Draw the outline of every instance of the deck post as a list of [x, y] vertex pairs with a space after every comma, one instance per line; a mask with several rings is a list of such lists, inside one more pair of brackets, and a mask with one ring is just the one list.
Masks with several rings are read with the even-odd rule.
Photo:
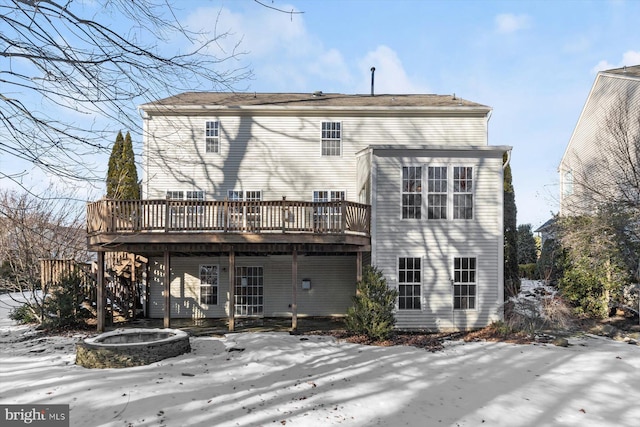
[[97, 251], [97, 275], [96, 292], [97, 328], [97, 332], [101, 333], [105, 331], [105, 285], [104, 281], [105, 273], [105, 251]]
[[356, 266], [356, 278], [358, 283], [362, 281], [363, 269], [363, 255], [362, 251], [357, 251]]
[[171, 321], [170, 317], [171, 303], [171, 297], [170, 290], [171, 278], [170, 253], [167, 249], [164, 252], [164, 328], [170, 328]]
[[229, 312], [228, 323], [229, 331], [232, 332], [235, 330], [235, 254], [234, 249], [231, 249], [229, 253]]
[[292, 253], [292, 303], [291, 307], [292, 311], [292, 331], [295, 332], [297, 331], [297, 266], [297, 248], [294, 247]]

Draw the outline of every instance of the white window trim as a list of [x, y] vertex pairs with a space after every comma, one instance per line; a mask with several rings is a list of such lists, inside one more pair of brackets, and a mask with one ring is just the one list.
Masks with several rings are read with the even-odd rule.
[[[420, 278], [421, 282], [419, 283], [420, 289], [419, 299], [420, 303], [420, 308], [418, 309], [413, 308], [411, 309], [404, 308], [400, 310], [399, 303], [399, 294], [396, 300], [396, 311], [403, 312], [416, 312], [425, 310], [424, 287], [424, 257], [420, 256], [396, 256], [396, 289], [399, 293], [401, 283], [399, 278], [400, 274], [400, 259], [405, 258], [420, 259]], [[413, 282], [411, 283], [402, 283], [404, 285], [414, 285], [417, 283]]]
[[[332, 120], [322, 120], [320, 123], [320, 139], [319, 137], [320, 145], [320, 157], [326, 158], [343, 157], [343, 150], [344, 144], [343, 131], [344, 129], [342, 121]], [[323, 154], [323, 140], [325, 140], [322, 135], [322, 127], [323, 123], [340, 123], [340, 139], [330, 138], [326, 140], [339, 141], [340, 145], [340, 153], [337, 155], [327, 155]]]
[[[475, 312], [479, 311], [479, 282], [480, 271], [479, 267], [480, 263], [480, 256], [473, 254], [460, 254], [451, 257], [450, 261], [451, 271], [450, 269], [451, 279], [451, 298], [452, 308], [454, 312]], [[458, 284], [454, 281], [455, 279], [455, 258], [475, 258], [476, 265], [475, 272], [475, 282], [473, 283], [475, 286], [475, 307], [472, 309], [455, 309], [455, 285]]]
[[[453, 164], [450, 166], [451, 172], [450, 196], [451, 202], [451, 221], [474, 221], [476, 218], [476, 191], [477, 183], [476, 179], [477, 171], [477, 166], [472, 164]], [[454, 169], [457, 167], [471, 168], [471, 173], [472, 191], [468, 192], [454, 192]], [[472, 198], [472, 214], [471, 218], [454, 218], [455, 207], [454, 206], [454, 195], [466, 195], [470, 194]]]
[[[324, 192], [330, 193], [329, 194], [333, 193], [343, 193], [345, 198], [341, 200], [347, 200], [347, 192], [346, 190], [326, 189], [316, 189], [311, 191], [311, 200], [315, 202], [315, 193]], [[331, 199], [331, 197], [330, 196], [328, 201], [338, 201], [342, 199]]]
[[[221, 122], [218, 118], [214, 120], [205, 120], [203, 134], [204, 132], [204, 152], [207, 154], [221, 154]], [[217, 122], [217, 151], [207, 151], [207, 138], [214, 138], [207, 135], [207, 125], [212, 122]]]
[[[434, 221], [449, 221], [452, 217], [452, 198], [451, 191], [452, 187], [451, 180], [452, 170], [451, 165], [443, 163], [435, 163], [431, 164], [426, 164], [424, 167], [426, 174], [425, 183], [422, 184], [424, 189], [423, 194], [424, 201], [423, 204], [425, 207], [425, 215], [424, 219], [429, 222]], [[428, 190], [429, 182], [429, 176], [428, 172], [430, 167], [440, 168], [441, 167], [445, 167], [447, 171], [446, 193], [445, 197], [447, 206], [446, 207], [446, 218], [429, 219], [429, 202], [428, 198], [430, 194]], [[433, 193], [436, 194], [443, 194], [441, 193]]]
[[[399, 219], [402, 221], [422, 221], [425, 217], [426, 210], [425, 209], [425, 170], [427, 170], [424, 164], [408, 164], [404, 165], [401, 165], [400, 172], [399, 187], [400, 200]], [[421, 191], [420, 218], [404, 218], [402, 213], [403, 209], [403, 194], [405, 194], [403, 190], [403, 169], [406, 167], [418, 167], [422, 168], [421, 179]], [[417, 193], [406, 193], [409, 194], [419, 194]]]
[[[199, 284], [198, 287], [198, 302], [203, 305], [207, 307], [214, 306], [220, 306], [220, 269], [219, 264], [199, 264], [198, 275]], [[207, 285], [202, 283], [202, 278], [200, 275], [203, 266], [215, 267], [217, 278], [217, 285]], [[215, 297], [216, 303], [212, 304], [202, 303], [202, 295], [201, 291], [203, 286], [209, 286], [215, 289]]]

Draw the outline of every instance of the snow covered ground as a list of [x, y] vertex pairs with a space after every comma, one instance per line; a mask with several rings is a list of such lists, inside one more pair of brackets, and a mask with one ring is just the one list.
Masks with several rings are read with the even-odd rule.
[[192, 353], [137, 368], [92, 370], [75, 365], [75, 342], [84, 337], [32, 337], [30, 328], [13, 325], [7, 318], [6, 296], [0, 296], [0, 404], [70, 404], [71, 426], [329, 426], [334, 425], [357, 426], [640, 426], [640, 347], [590, 335], [572, 338], [567, 349], [550, 345], [519, 345], [502, 343], [450, 341], [443, 351], [432, 353], [412, 347], [374, 347], [348, 343], [324, 336], [296, 336], [285, 333], [247, 333], [229, 334], [223, 338], [191, 337]]

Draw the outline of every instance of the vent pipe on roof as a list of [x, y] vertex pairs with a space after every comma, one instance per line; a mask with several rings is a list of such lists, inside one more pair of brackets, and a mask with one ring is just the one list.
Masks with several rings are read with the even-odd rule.
[[371, 96], [374, 96], [374, 79], [375, 67], [371, 67], [370, 72], [371, 70]]

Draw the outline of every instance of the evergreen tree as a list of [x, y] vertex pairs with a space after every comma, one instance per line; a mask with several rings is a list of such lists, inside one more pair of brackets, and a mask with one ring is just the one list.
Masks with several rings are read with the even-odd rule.
[[135, 164], [135, 158], [133, 150], [131, 137], [128, 131], [124, 139], [124, 143], [121, 155], [120, 178], [120, 186], [119, 199], [128, 200], [135, 200], [140, 199], [140, 188], [138, 184], [138, 179], [137, 170]]
[[119, 174], [120, 166], [120, 161], [122, 154], [124, 143], [124, 139], [122, 133], [118, 132], [109, 160], [106, 181], [106, 198], [113, 199], [117, 198], [117, 193], [119, 185], [120, 173]]
[[537, 262], [537, 254], [538, 250], [535, 238], [534, 237], [531, 224], [522, 224], [517, 227], [517, 240], [518, 260], [518, 264], [532, 264]]
[[[504, 186], [503, 190], [504, 198], [504, 216], [503, 220], [504, 232], [504, 291], [505, 299], [515, 295], [519, 292], [520, 286], [518, 263], [517, 228], [517, 211], [515, 201], [515, 194], [512, 182], [512, 177], [510, 165], [507, 165], [504, 171]], [[503, 163], [507, 161], [507, 152], [503, 156]]]
[[138, 178], [130, 133], [128, 131], [125, 138], [120, 131], [116, 138], [109, 161], [106, 183], [107, 191], [106, 197], [111, 199], [128, 200], [140, 199], [140, 189], [138, 183]]
[[351, 332], [365, 335], [372, 340], [384, 340], [392, 333], [395, 323], [394, 312], [398, 291], [388, 287], [383, 274], [374, 266], [366, 266], [363, 272], [363, 279], [357, 285], [357, 293], [353, 300], [353, 306], [348, 309], [345, 321], [347, 329]]

